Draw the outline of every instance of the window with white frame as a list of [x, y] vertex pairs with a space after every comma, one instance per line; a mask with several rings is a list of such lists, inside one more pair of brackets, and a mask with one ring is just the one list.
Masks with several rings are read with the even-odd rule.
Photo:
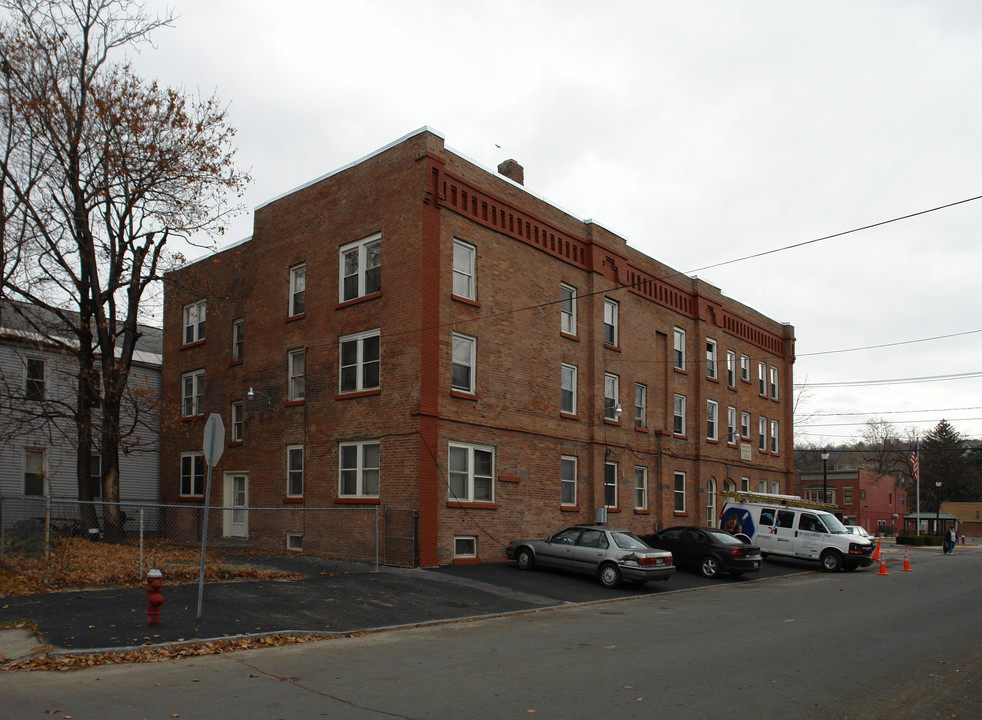
[[561, 412], [569, 414], [576, 414], [577, 401], [577, 366], [563, 363], [561, 369]]
[[741, 380], [748, 382], [750, 381], [751, 365], [750, 357], [744, 354], [741, 354], [740, 359], [740, 374]]
[[304, 493], [304, 447], [301, 445], [294, 445], [286, 447], [287, 463], [287, 496], [294, 497], [301, 497]]
[[231, 404], [230, 423], [230, 442], [243, 442], [244, 416], [244, 405], [242, 401], [238, 401]]
[[618, 467], [616, 462], [605, 462], [604, 467], [604, 507], [617, 507], [617, 485]]
[[711, 400], [707, 400], [707, 439], [712, 440], [718, 440], [718, 402]]
[[575, 456], [561, 456], [561, 505], [576, 506], [576, 501], [577, 463], [578, 461]]
[[746, 492], [750, 492], [750, 478], [745, 476], [741, 478], [741, 491]]
[[730, 444], [736, 444], [738, 435], [737, 424], [737, 410], [733, 407], [728, 407], [727, 412], [727, 442]]
[[759, 417], [759, 429], [758, 447], [761, 452], [766, 451], [767, 447], [767, 419], [764, 417]]
[[759, 361], [758, 364], [758, 374], [759, 394], [762, 396], [766, 396], [767, 370], [766, 362]]
[[646, 428], [646, 385], [639, 383], [635, 383], [635, 428]]
[[232, 362], [238, 362], [244, 360], [244, 320], [240, 319], [233, 322], [232, 329]]
[[286, 534], [286, 545], [288, 550], [299, 551], [303, 551], [303, 534], [291, 532]]
[[760, 480], [758, 486], [758, 492], [762, 493], [766, 493], [767, 491], [767, 481], [765, 480]]
[[684, 370], [686, 362], [685, 343], [685, 332], [682, 328], [674, 328], [673, 342], [674, 368], [680, 370]]
[[453, 295], [471, 300], [476, 300], [476, 251], [475, 247], [456, 238], [453, 243]]
[[453, 390], [471, 394], [476, 392], [475, 374], [476, 368], [476, 338], [454, 333], [452, 337], [452, 371], [451, 386]]
[[778, 398], [778, 368], [773, 366], [769, 367], [770, 377], [770, 397], [776, 401]]
[[675, 394], [673, 404], [673, 434], [680, 436], [685, 435], [686, 419], [686, 399], [684, 395]]
[[182, 415], [185, 417], [191, 417], [203, 414], [204, 369], [182, 374]]
[[381, 236], [377, 234], [344, 246], [340, 250], [340, 301], [343, 302], [380, 292], [381, 288]]
[[561, 284], [561, 296], [560, 300], [561, 320], [561, 331], [570, 335], [576, 335], [576, 288], [570, 285], [565, 284]]
[[298, 401], [305, 399], [305, 349], [297, 349], [288, 352], [289, 401]]
[[708, 483], [707, 492], [706, 515], [706, 525], [713, 528], [717, 523], [716, 506], [717, 482], [714, 477], [710, 477]]
[[604, 419], [614, 421], [619, 420], [617, 411], [619, 388], [619, 378], [616, 374], [605, 373], [604, 380]]
[[378, 389], [380, 385], [380, 336], [378, 328], [366, 332], [345, 336], [339, 339], [339, 388], [341, 393], [356, 392]]
[[339, 461], [340, 495], [348, 497], [378, 497], [380, 480], [380, 443], [376, 440], [359, 442], [341, 443], [339, 447]]
[[494, 502], [494, 448], [465, 444], [449, 443], [449, 471], [448, 476], [449, 500], [463, 502]]
[[611, 346], [618, 346], [618, 302], [608, 299], [604, 299], [604, 343]]
[[676, 471], [674, 474], [674, 512], [683, 514], [686, 510], [686, 477], [685, 473]]
[[736, 382], [736, 355], [734, 351], [727, 351], [726, 361], [727, 379], [727, 385], [730, 387], [734, 387]]
[[775, 454], [779, 452], [779, 421], [773, 419], [770, 424], [770, 451]]
[[46, 382], [45, 378], [46, 370], [46, 364], [44, 359], [38, 358], [26, 358], [25, 398], [28, 400], [40, 401], [45, 399], [46, 391]]
[[647, 468], [642, 466], [635, 466], [634, 472], [635, 474], [635, 509], [642, 510], [647, 509], [648, 495]]
[[749, 439], [751, 434], [751, 414], [748, 412], [741, 412], [741, 437], [745, 439]]
[[454, 558], [473, 558], [477, 557], [477, 538], [474, 536], [456, 536], [454, 539]]
[[706, 344], [706, 373], [708, 378], [713, 379], [718, 379], [717, 353], [717, 342], [713, 339], [707, 339]]
[[780, 485], [779, 481], [772, 481], [771, 486], [771, 490], [772, 494], [780, 494]]
[[290, 268], [289, 281], [289, 305], [288, 312], [290, 317], [298, 316], [305, 313], [305, 284], [306, 268], [304, 263]]
[[205, 339], [206, 303], [203, 299], [194, 303], [185, 306], [183, 316], [184, 340], [184, 344], [188, 344]]
[[204, 494], [205, 469], [204, 455], [198, 452], [181, 454], [180, 496], [200, 496]]
[[41, 449], [26, 449], [24, 456], [24, 473], [23, 494], [26, 496], [41, 496], [45, 495], [45, 451]]

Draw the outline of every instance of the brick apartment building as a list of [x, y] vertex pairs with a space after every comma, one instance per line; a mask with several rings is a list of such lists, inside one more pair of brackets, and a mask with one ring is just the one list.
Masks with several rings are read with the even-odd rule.
[[[201, 428], [209, 412], [223, 415], [228, 444], [214, 477], [234, 471], [240, 485], [231, 496], [215, 482], [211, 502], [260, 506], [400, 508], [418, 512], [418, 561], [422, 565], [504, 560], [503, 545], [515, 537], [541, 536], [568, 524], [594, 521], [599, 508], [607, 508], [609, 523], [642, 532], [678, 523], [707, 524], [717, 517], [715, 491], [745, 487], [788, 493], [793, 483], [792, 422], [793, 330], [723, 296], [719, 289], [661, 264], [594, 222], [581, 221], [523, 189], [522, 167], [509, 160], [492, 174], [446, 147], [441, 136], [425, 128], [256, 209], [252, 238], [170, 274], [165, 295], [164, 398], [182, 417], [162, 445], [162, 496], [167, 503], [202, 504]], [[326, 540], [294, 536], [273, 541], [307, 550]]]
[[836, 512], [841, 515], [846, 524], [860, 525], [872, 534], [893, 534], [902, 531], [907, 510], [907, 492], [895, 476], [863, 470], [845, 469], [830, 471], [824, 477], [822, 472], [802, 473], [798, 480], [799, 494], [809, 500], [822, 502], [823, 491], [827, 491], [827, 502], [836, 506]]

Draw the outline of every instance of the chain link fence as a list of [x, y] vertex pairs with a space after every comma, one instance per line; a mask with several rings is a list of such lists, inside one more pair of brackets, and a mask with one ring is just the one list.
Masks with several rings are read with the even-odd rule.
[[[60, 498], [0, 498], [0, 566], [31, 578], [46, 587], [110, 584], [139, 585], [150, 568], [158, 568], [171, 582], [197, 581], [205, 519], [203, 505], [121, 502], [115, 505]], [[387, 511], [381, 514], [378, 508], [242, 507], [210, 507], [207, 528], [206, 582], [243, 578], [277, 578], [378, 570], [380, 563], [405, 566], [417, 564], [415, 511]], [[387, 539], [383, 525], [389, 519], [394, 537]]]

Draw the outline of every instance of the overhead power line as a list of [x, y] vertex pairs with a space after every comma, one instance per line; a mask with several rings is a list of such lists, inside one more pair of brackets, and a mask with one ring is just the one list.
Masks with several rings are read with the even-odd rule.
[[968, 373], [890, 379], [813, 383], [794, 383], [795, 388], [843, 387], [863, 387], [908, 384], [914, 384], [954, 380], [961, 380], [982, 377], [982, 372], [972, 372]]
[[807, 353], [796, 353], [796, 358], [835, 354], [899, 346], [939, 340], [979, 333], [982, 333], [982, 329], [974, 330], [918, 339], [851, 348]]
[[710, 265], [704, 266], [687, 272], [693, 274], [698, 272], [765, 256], [789, 250], [832, 239], [905, 220], [982, 199], [982, 195], [973, 197], [916, 212], [829, 235], [761, 252]]

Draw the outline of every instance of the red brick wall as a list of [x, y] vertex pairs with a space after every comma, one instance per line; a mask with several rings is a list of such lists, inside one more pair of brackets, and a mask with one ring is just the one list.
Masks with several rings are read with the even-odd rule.
[[[230, 401], [246, 401], [245, 443], [227, 449], [218, 469], [249, 471], [251, 505], [286, 505], [286, 445], [302, 443], [306, 447], [305, 504], [333, 506], [338, 496], [338, 440], [380, 439], [382, 459], [379, 505], [420, 511], [420, 560], [423, 565], [451, 562], [455, 535], [476, 536], [481, 560], [503, 560], [503, 545], [517, 536], [542, 535], [572, 522], [591, 521], [602, 502], [604, 458], [619, 463], [618, 508], [612, 509], [609, 522], [645, 532], [679, 522], [705, 524], [709, 478], [722, 490], [724, 479], [778, 480], [786, 492], [791, 468], [791, 333], [783, 327], [638, 252], [600, 226], [585, 223], [445, 150], [441, 138], [423, 131], [351, 167], [259, 208], [252, 240], [169, 276], [165, 301], [164, 397], [172, 404], [179, 400], [181, 372], [206, 367], [205, 413], [220, 412], [228, 424]], [[495, 503], [461, 507], [447, 499], [448, 442], [454, 441], [495, 447]], [[338, 336], [374, 328], [381, 328], [381, 392], [338, 399]], [[338, 305], [338, 247], [374, 233], [382, 236], [382, 293], [360, 302]], [[180, 452], [199, 448], [203, 418], [176, 421], [164, 440], [162, 483], [165, 500], [177, 500]], [[477, 337], [476, 394], [467, 398], [451, 392], [451, 338], [454, 331]], [[455, 236], [477, 247], [477, 303], [452, 300], [452, 246]], [[208, 296], [207, 340], [193, 347], [181, 347], [181, 308], [192, 298]], [[750, 461], [725, 441], [727, 406], [753, 413]], [[286, 406], [288, 350], [306, 347], [306, 401]], [[780, 345], [787, 338], [788, 360], [720, 327], [725, 311]], [[289, 268], [302, 261], [307, 268], [306, 315], [287, 319]], [[561, 363], [578, 365], [577, 418], [559, 416]], [[623, 414], [619, 424], [601, 422], [604, 372], [618, 373]], [[578, 289], [577, 337], [560, 334], [559, 285], [565, 282]], [[578, 456], [577, 507], [560, 507], [560, 456]], [[752, 382], [726, 387], [725, 362], [728, 348], [753, 357]], [[782, 445], [778, 454], [757, 452], [757, 416], [780, 420]], [[782, 370], [778, 401], [757, 394], [756, 358]], [[613, 348], [602, 345], [604, 297], [618, 301], [620, 342]], [[686, 329], [688, 365], [684, 374], [672, 369], [672, 332], [675, 325]], [[648, 467], [648, 509], [636, 513], [633, 499], [634, 465]], [[676, 391], [687, 395], [687, 435], [672, 436], [672, 399]], [[245, 360], [230, 364], [232, 320], [246, 318]], [[634, 427], [634, 382], [647, 385], [648, 423], [643, 431]], [[706, 399], [718, 400], [720, 443], [705, 441]], [[720, 382], [705, 379], [705, 337], [717, 339]], [[673, 472], [687, 472], [687, 513], [673, 512]], [[462, 209], [462, 188], [481, 205], [476, 216]], [[674, 300], [665, 303], [645, 295], [655, 283]], [[244, 398], [250, 385], [270, 398]], [[648, 285], [623, 288], [642, 276]], [[450, 204], [451, 185], [460, 207]]]

